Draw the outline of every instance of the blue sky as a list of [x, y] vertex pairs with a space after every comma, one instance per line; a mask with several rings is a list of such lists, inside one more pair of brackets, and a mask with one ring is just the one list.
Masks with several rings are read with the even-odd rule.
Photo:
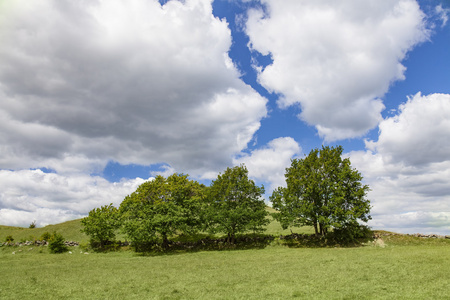
[[300, 157], [323, 145], [340, 145], [373, 190], [368, 195], [373, 204], [371, 227], [401, 232], [450, 233], [450, 60], [447, 53], [450, 46], [450, 2], [437, 0], [335, 1], [217, 0], [156, 1], [150, 0], [81, 2], [72, 0], [31, 2], [26, 0], [0, 3], [0, 224], [26, 226], [34, 220], [40, 226], [85, 216], [92, 208], [111, 203], [117, 205], [140, 184], [158, 174], [187, 173], [194, 179], [207, 184], [227, 167], [245, 162], [252, 179], [265, 186], [268, 197], [273, 189], [284, 184], [284, 171], [293, 157]]

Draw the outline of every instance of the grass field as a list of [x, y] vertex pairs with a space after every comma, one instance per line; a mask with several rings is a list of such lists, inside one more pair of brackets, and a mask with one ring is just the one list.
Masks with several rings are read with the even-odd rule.
[[[49, 254], [47, 247], [0, 247], [0, 299], [289, 299], [293, 298], [306, 299], [449, 299], [450, 265], [450, 239], [424, 239], [400, 235], [383, 237], [385, 245], [370, 243], [364, 246], [355, 248], [290, 248], [275, 240], [263, 249], [189, 252], [142, 256], [131, 251], [83, 254], [79, 247], [72, 247], [71, 253]], [[69, 238], [71, 230], [75, 233], [77, 225], [75, 221], [56, 225], [64, 227]], [[280, 230], [279, 224], [273, 223], [269, 226], [272, 234]], [[1, 240], [7, 230], [1, 227]], [[26, 231], [37, 229], [22, 229], [21, 233], [30, 234]], [[13, 227], [8, 230], [19, 230]]]

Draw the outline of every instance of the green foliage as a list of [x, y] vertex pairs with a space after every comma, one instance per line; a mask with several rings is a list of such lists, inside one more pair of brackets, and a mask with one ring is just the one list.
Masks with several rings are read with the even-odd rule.
[[257, 187], [254, 182], [248, 178], [248, 169], [243, 165], [232, 168], [227, 168], [223, 174], [219, 174], [217, 179], [213, 182], [208, 190], [206, 216], [205, 218], [208, 226], [208, 230], [212, 233], [223, 233], [227, 234], [229, 243], [234, 243], [236, 234], [248, 231], [261, 232], [265, 230], [265, 227], [270, 221], [266, 218], [268, 214], [266, 210], [266, 206], [261, 197], [264, 193], [264, 186]]
[[61, 234], [54, 232], [49, 242], [48, 248], [49, 248], [50, 253], [63, 253], [67, 251], [68, 251], [68, 247], [65, 245], [65, 241], [64, 237]]
[[36, 221], [34, 220], [29, 226], [30, 229], [36, 228]]
[[348, 244], [368, 242], [368, 241], [373, 239], [373, 233], [371, 229], [366, 225], [354, 224], [350, 223], [343, 227], [334, 229], [332, 233], [330, 234], [330, 238], [337, 243], [345, 245]]
[[200, 214], [202, 199], [204, 196], [205, 187], [194, 181], [188, 179], [188, 175], [180, 174], [173, 174], [166, 179], [162, 176], [157, 176], [154, 180], [146, 182], [139, 186], [135, 192], [125, 198], [120, 207], [124, 231], [137, 250], [141, 250], [156, 243], [160, 243], [164, 249], [167, 247], [168, 239], [176, 234], [184, 233], [188, 234], [192, 234], [199, 231], [202, 225]]
[[290, 226], [313, 226], [317, 235], [325, 236], [332, 228], [341, 236], [346, 235], [350, 238], [359, 234], [358, 220], [366, 222], [370, 219], [370, 201], [365, 198], [370, 187], [361, 184], [362, 176], [358, 171], [351, 168], [350, 160], [341, 158], [343, 148], [339, 146], [334, 148], [324, 147], [319, 151], [318, 149], [313, 150], [304, 159], [293, 159], [290, 167], [286, 169], [286, 178], [287, 188], [281, 187], [274, 191], [270, 198], [274, 208], [280, 212], [272, 215], [286, 228]]
[[14, 237], [13, 239], [12, 235], [8, 235], [7, 237], [6, 235], [5, 242], [10, 243], [12, 243], [14, 241]]
[[116, 236], [116, 231], [120, 226], [119, 216], [118, 209], [111, 204], [102, 206], [102, 207], [100, 208], [96, 208], [90, 211], [88, 217], [83, 218], [81, 221], [82, 226], [84, 227], [80, 230], [89, 236], [90, 236], [92, 246], [98, 245], [101, 249], [109, 242], [114, 241]]
[[43, 235], [40, 236], [40, 240], [47, 241], [49, 241], [51, 238], [51, 234], [47, 231], [41, 234]]

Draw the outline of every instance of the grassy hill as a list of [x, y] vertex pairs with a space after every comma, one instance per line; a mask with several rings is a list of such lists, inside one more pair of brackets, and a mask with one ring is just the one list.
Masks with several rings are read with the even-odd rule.
[[27, 240], [39, 239], [44, 232], [48, 232], [50, 233], [57, 232], [63, 235], [67, 241], [68, 240], [82, 242], [86, 242], [90, 239], [86, 235], [80, 232], [80, 230], [82, 227], [81, 222], [81, 218], [76, 220], [68, 221], [63, 223], [52, 225], [48, 225], [44, 227], [38, 228], [29, 228], [6, 226], [0, 225], [0, 241], [4, 242], [7, 235], [11, 235], [13, 237], [15, 242]]

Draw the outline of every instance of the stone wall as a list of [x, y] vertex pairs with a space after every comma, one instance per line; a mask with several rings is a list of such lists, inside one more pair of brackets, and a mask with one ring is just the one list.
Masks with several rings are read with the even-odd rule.
[[[9, 242], [1, 243], [0, 244], [0, 245], [7, 246], [48, 246], [48, 241], [42, 240], [44, 241], [42, 241], [38, 240], [34, 241], [17, 242], [17, 243], [12, 242], [8, 243]], [[72, 247], [75, 246], [79, 246], [79, 243], [74, 241], [65, 241], [65, 245], [68, 246]]]

